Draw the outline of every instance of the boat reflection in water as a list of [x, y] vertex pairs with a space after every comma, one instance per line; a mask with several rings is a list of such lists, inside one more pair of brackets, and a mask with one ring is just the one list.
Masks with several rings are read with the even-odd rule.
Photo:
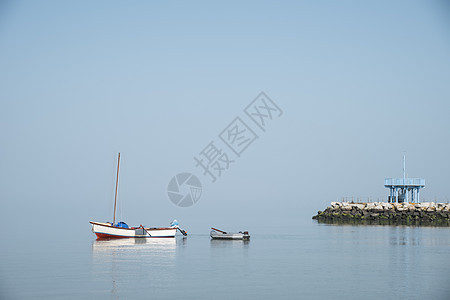
[[166, 289], [171, 289], [176, 286], [177, 282], [176, 277], [176, 253], [177, 241], [183, 243], [180, 239], [175, 238], [157, 239], [130, 238], [128, 239], [112, 239], [108, 240], [100, 239], [93, 241], [92, 248], [93, 269], [92, 270], [96, 286], [96, 290], [101, 291], [102, 297], [105, 297], [106, 291], [110, 291], [110, 297], [114, 299], [124, 298], [138, 298], [142, 293], [143, 286], [150, 291], [161, 288]]
[[97, 252], [112, 252], [129, 251], [134, 252], [138, 250], [144, 252], [153, 252], [157, 253], [161, 252], [166, 253], [175, 252], [176, 246], [176, 238], [157, 238], [153, 239], [137, 238], [129, 238], [127, 239], [98, 239], [94, 241], [92, 246], [94, 254]]
[[211, 248], [248, 248], [249, 246], [250, 240], [225, 240], [211, 239], [210, 242]]
[[92, 248], [94, 263], [99, 262], [106, 262], [110, 261], [114, 264], [117, 260], [121, 263], [141, 261], [142, 264], [155, 265], [166, 265], [174, 264], [176, 252], [177, 238], [159, 239], [129, 238], [127, 239], [111, 239], [107, 240], [103, 239], [98, 239], [93, 242]]

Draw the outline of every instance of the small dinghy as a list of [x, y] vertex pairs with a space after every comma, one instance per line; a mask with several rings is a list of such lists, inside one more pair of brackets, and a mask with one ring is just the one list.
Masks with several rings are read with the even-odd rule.
[[241, 231], [237, 233], [226, 232], [215, 228], [210, 228], [212, 229], [210, 233], [211, 238], [214, 239], [223, 239], [228, 240], [226, 239], [233, 240], [247, 240], [250, 238], [250, 234], [249, 236], [248, 231], [241, 232]]

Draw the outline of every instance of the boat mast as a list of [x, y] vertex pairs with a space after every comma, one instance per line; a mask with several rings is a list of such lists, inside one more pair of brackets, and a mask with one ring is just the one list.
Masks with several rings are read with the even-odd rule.
[[115, 197], [114, 209], [113, 222], [113, 226], [115, 223], [116, 210], [117, 198], [118, 185], [119, 171], [120, 157], [120, 153], [119, 151], [118, 158], [117, 173], [116, 180]]

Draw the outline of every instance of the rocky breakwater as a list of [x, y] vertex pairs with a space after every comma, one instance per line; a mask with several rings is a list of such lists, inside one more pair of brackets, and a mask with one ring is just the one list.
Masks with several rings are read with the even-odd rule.
[[435, 203], [431, 202], [419, 203], [388, 203], [382, 202], [360, 203], [332, 202], [330, 206], [323, 211], [318, 211], [317, 215], [312, 217], [320, 222], [327, 223], [366, 223], [419, 225], [450, 226], [450, 204], [446, 203]]

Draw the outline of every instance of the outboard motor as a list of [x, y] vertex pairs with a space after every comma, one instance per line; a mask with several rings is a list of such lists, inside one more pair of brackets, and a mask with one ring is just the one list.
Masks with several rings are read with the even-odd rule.
[[178, 229], [183, 236], [187, 236], [187, 232], [179, 227], [178, 224], [179, 224], [177, 220], [175, 218], [175, 221], [174, 219], [170, 225], [170, 227], [174, 227]]

